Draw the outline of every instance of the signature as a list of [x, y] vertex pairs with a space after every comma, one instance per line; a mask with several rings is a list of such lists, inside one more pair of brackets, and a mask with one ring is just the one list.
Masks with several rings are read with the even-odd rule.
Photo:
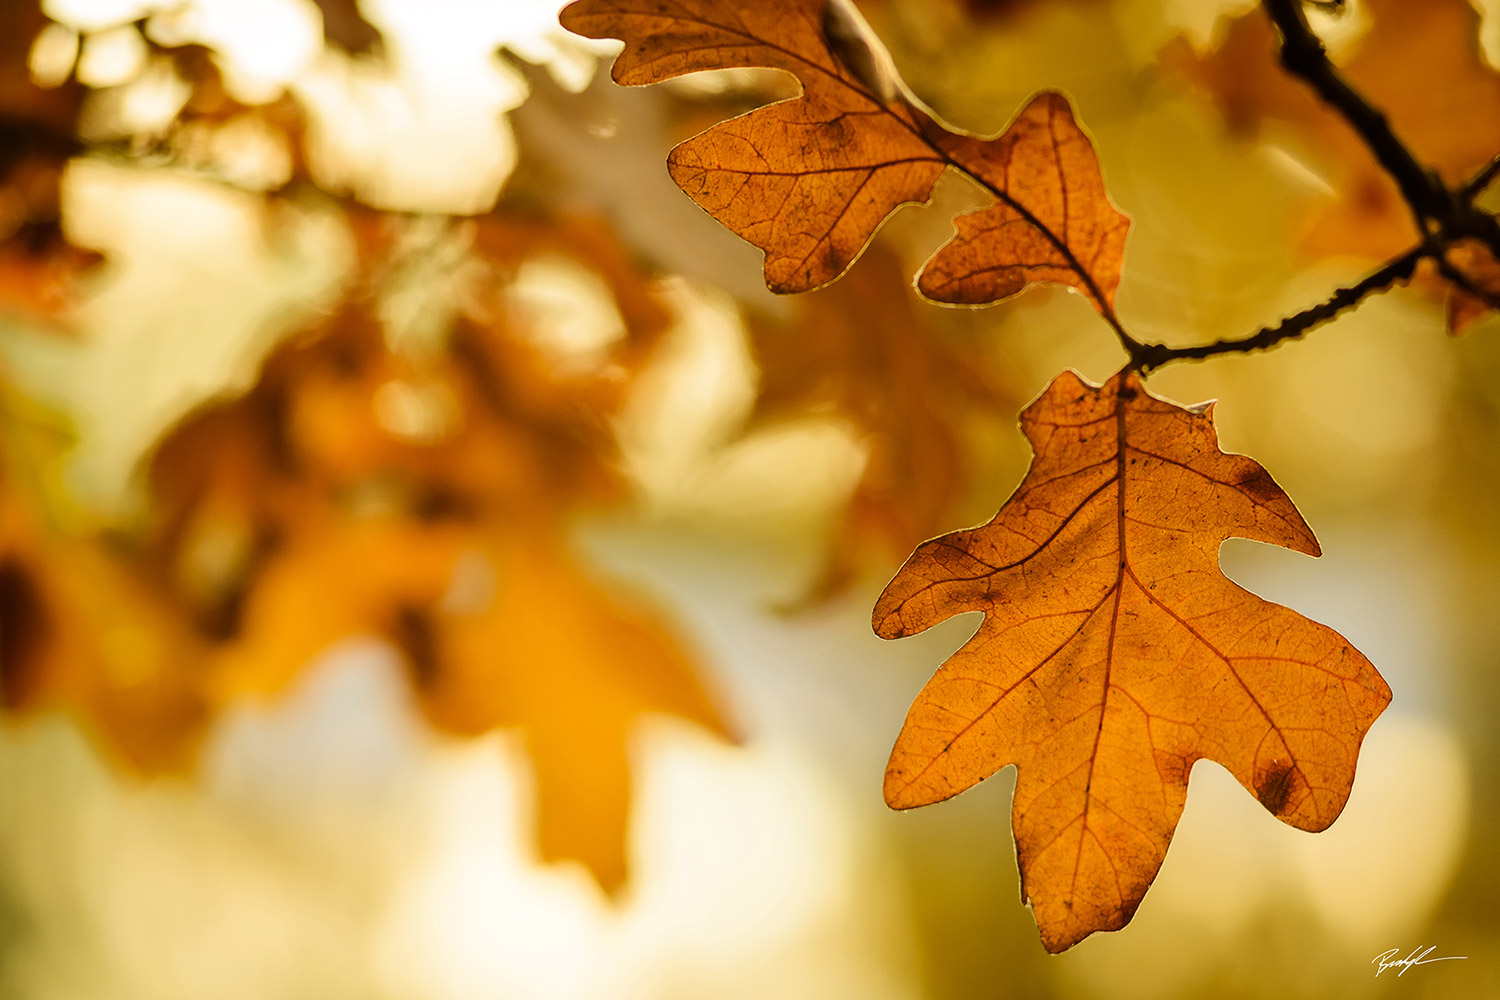
[[1436, 948], [1432, 946], [1424, 949], [1415, 948], [1404, 958], [1396, 958], [1401, 949], [1393, 948], [1378, 955], [1372, 960], [1372, 964], [1378, 964], [1376, 976], [1389, 969], [1399, 967], [1398, 978], [1412, 967], [1441, 961], [1464, 960], [1467, 956], [1426, 957]]

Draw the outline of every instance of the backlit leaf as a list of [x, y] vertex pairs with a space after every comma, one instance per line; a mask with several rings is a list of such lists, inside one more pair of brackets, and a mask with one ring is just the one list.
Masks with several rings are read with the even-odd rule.
[[955, 162], [992, 189], [1004, 191], [1010, 196], [986, 210], [960, 216], [956, 221], [957, 236], [927, 263], [917, 283], [924, 295], [941, 302], [979, 304], [1003, 299], [1038, 281], [1071, 285], [1091, 299], [1102, 312], [1111, 308], [1119, 279], [1129, 219], [1110, 202], [1091, 142], [1073, 117], [1066, 97], [1046, 92], [1031, 101], [999, 138], [988, 142], [960, 136], [942, 142]]
[[843, 2], [791, 0], [746, 4], [723, 0], [579, 0], [561, 13], [564, 26], [592, 38], [617, 37], [627, 42], [612, 71], [617, 83], [650, 84], [694, 71], [734, 67], [770, 67], [790, 72], [801, 82], [803, 94], [717, 125], [673, 150], [668, 161], [672, 178], [713, 217], [766, 252], [765, 277], [773, 292], [801, 292], [833, 281], [857, 258], [884, 220], [902, 203], [926, 201], [940, 173], [949, 165], [965, 172], [997, 199], [996, 207], [960, 219], [958, 237], [931, 262], [922, 284], [923, 292], [943, 301], [971, 304], [998, 300], [1039, 281], [1060, 281], [1083, 291], [1106, 316], [1111, 315], [1128, 219], [1107, 200], [1092, 146], [1061, 95], [1045, 93], [1034, 99], [1000, 138], [984, 140], [949, 130], [906, 94], [878, 41]]
[[1010, 763], [1018, 767], [1012, 822], [1024, 890], [1048, 951], [1062, 951], [1095, 932], [1127, 924], [1159, 869], [1185, 803], [1189, 771], [1199, 758], [1220, 762], [1278, 818], [1303, 830], [1320, 831], [1335, 821], [1349, 795], [1360, 742], [1391, 694], [1371, 663], [1336, 632], [1235, 586], [1218, 570], [1218, 547], [1228, 537], [1245, 537], [1317, 556], [1320, 546], [1289, 499], [1255, 461], [1219, 451], [1210, 406], [1186, 409], [1148, 394], [1134, 375], [1119, 374], [1097, 388], [1065, 372], [1021, 416], [1037, 456], [1022, 485], [990, 523], [921, 545], [882, 594], [874, 612], [874, 628], [884, 639], [912, 635], [963, 611], [984, 611], [981, 628], [930, 680], [913, 705], [890, 757], [884, 797], [894, 809], [921, 806], [954, 796]]

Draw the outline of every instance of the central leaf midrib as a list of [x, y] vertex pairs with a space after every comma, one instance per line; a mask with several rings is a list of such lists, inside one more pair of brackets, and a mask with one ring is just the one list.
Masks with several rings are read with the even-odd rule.
[[1080, 833], [1072, 881], [1065, 905], [1071, 906], [1079, 874], [1085, 837], [1090, 834], [1089, 819], [1092, 803], [1091, 793], [1107, 711], [1120, 606], [1128, 558], [1126, 547], [1126, 428], [1124, 391], [1128, 388], [1127, 384], [1115, 387], [1114, 402], [1116, 433], [1116, 464], [1115, 483], [1117, 498], [1117, 542], [1118, 570], [1113, 588], [1114, 602], [1107, 644], [1100, 703], [1099, 720], [1089, 761], [1089, 772], [1084, 791]]

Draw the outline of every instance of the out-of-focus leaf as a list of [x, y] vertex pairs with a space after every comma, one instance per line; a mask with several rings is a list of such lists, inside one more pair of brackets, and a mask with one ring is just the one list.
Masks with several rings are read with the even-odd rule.
[[62, 323], [77, 280], [102, 259], [98, 254], [70, 245], [62, 230], [60, 187], [64, 165], [80, 148], [75, 129], [86, 91], [71, 75], [57, 86], [42, 88], [31, 79], [29, 55], [34, 38], [49, 23], [37, 3], [21, 0], [0, 5], [0, 309], [48, 324]]
[[379, 30], [364, 17], [359, 0], [315, 0], [322, 17], [324, 35], [327, 41], [352, 54], [367, 54], [376, 50], [381, 44], [382, 40]]
[[656, 617], [588, 578], [547, 524], [379, 519], [322, 522], [284, 547], [268, 565], [247, 609], [243, 639], [227, 648], [222, 694], [227, 699], [283, 686], [303, 663], [341, 638], [359, 634], [383, 636], [404, 651], [419, 701], [438, 728], [458, 734], [481, 734], [500, 726], [523, 731], [537, 777], [540, 855], [545, 859], [580, 859], [609, 891], [623, 883], [630, 782], [627, 752], [630, 727], [646, 713], [685, 717], [723, 735], [725, 727], [679, 643]]
[[[246, 395], [207, 406], [176, 428], [156, 451], [148, 474], [155, 515], [149, 538], [151, 559], [208, 644], [205, 689], [214, 707], [286, 689], [314, 658], [344, 638], [382, 636], [404, 652], [419, 700], [438, 727], [465, 735], [508, 726], [524, 730], [538, 777], [540, 849], [544, 857], [580, 859], [609, 890], [626, 878], [624, 838], [629, 800], [628, 729], [645, 712], [675, 713], [722, 733], [724, 726], [670, 628], [586, 573], [563, 542], [570, 513], [622, 496], [609, 419], [672, 313], [606, 230], [589, 221], [492, 215], [472, 222], [477, 280], [442, 344], [394, 351], [357, 280], [347, 301], [322, 323], [274, 351]], [[577, 372], [551, 366], [503, 298], [532, 260], [560, 257], [598, 278], [625, 328], [600, 366]], [[362, 240], [361, 271], [381, 273], [381, 248], [392, 245], [374, 231]]]
[[613, 84], [602, 67], [587, 88], [577, 94], [564, 89], [544, 70], [517, 61], [531, 93], [526, 102], [508, 116], [519, 140], [520, 163], [508, 186], [513, 195], [575, 206], [608, 218], [622, 239], [662, 270], [721, 287], [742, 301], [770, 298], [757, 273], [755, 250], [704, 216], [681, 192], [662, 168], [661, 152], [683, 137], [681, 121], [694, 119], [702, 112], [661, 88], [621, 88]]
[[37, 516], [8, 482], [0, 483], [0, 701], [9, 712], [26, 713], [49, 709], [70, 709], [113, 755], [135, 769], [150, 771], [185, 767], [209, 718], [202, 677], [184, 666], [199, 657], [203, 648], [164, 594], [121, 553], [88, 541], [64, 537], [41, 527]]
[[963, 427], [976, 413], [1000, 413], [1015, 403], [977, 343], [944, 333], [917, 305], [897, 257], [876, 244], [867, 254], [866, 263], [839, 283], [798, 299], [796, 316], [788, 320], [759, 319], [750, 326], [762, 377], [755, 413], [756, 422], [833, 409], [851, 419], [865, 437], [870, 452], [860, 480], [834, 536], [825, 572], [808, 596], [813, 601], [836, 593], [862, 568], [897, 557], [940, 530], [966, 486]]

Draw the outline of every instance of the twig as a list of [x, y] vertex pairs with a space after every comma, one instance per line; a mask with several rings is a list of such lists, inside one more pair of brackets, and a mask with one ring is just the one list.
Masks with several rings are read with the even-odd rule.
[[1500, 220], [1473, 205], [1473, 201], [1500, 172], [1500, 154], [1459, 189], [1450, 189], [1436, 172], [1423, 165], [1395, 133], [1384, 115], [1345, 80], [1328, 58], [1324, 44], [1310, 28], [1303, 5], [1316, 0], [1261, 0], [1281, 38], [1280, 59], [1287, 71], [1308, 83], [1324, 101], [1357, 132], [1385, 172], [1394, 180], [1415, 219], [1421, 242], [1356, 283], [1336, 291], [1330, 298], [1247, 337], [1176, 349], [1163, 344], [1125, 344], [1132, 369], [1146, 372], [1176, 360], [1195, 360], [1221, 354], [1260, 351], [1302, 336], [1373, 294], [1410, 278], [1420, 260], [1432, 258], [1449, 282], [1495, 308], [1500, 308], [1500, 298], [1480, 288], [1446, 259], [1447, 248], [1458, 239], [1478, 238], [1500, 257]]
[[1500, 154], [1497, 154], [1490, 162], [1464, 185], [1460, 193], [1465, 202], [1470, 202], [1485, 190], [1500, 171]]
[[1285, 68], [1311, 85], [1323, 100], [1345, 119], [1359, 134], [1382, 167], [1396, 182], [1404, 198], [1416, 216], [1420, 233], [1428, 234], [1428, 221], [1444, 224], [1453, 215], [1454, 199], [1437, 175], [1423, 166], [1395, 134], [1384, 114], [1375, 108], [1343, 78], [1328, 58], [1324, 45], [1310, 27], [1300, 0], [1263, 0], [1263, 5], [1282, 38], [1280, 57]]
[[1208, 344], [1185, 347], [1172, 347], [1162, 344], [1146, 345], [1132, 360], [1132, 366], [1144, 373], [1177, 360], [1198, 360], [1225, 353], [1246, 353], [1271, 348], [1287, 340], [1296, 339], [1360, 302], [1370, 294], [1388, 289], [1398, 282], [1408, 280], [1419, 262], [1431, 253], [1425, 244], [1410, 250], [1353, 284], [1338, 290], [1327, 300], [1297, 313], [1244, 338], [1222, 340]]

